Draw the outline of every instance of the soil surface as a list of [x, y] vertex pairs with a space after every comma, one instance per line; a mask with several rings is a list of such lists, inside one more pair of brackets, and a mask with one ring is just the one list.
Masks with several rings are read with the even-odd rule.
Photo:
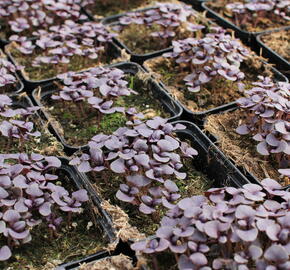
[[[49, 114], [57, 123], [56, 127], [61, 135], [63, 136], [67, 144], [74, 146], [81, 146], [87, 144], [90, 139], [96, 134], [101, 133], [110, 134], [120, 127], [124, 126], [127, 120], [127, 118], [122, 113], [104, 114], [100, 122], [98, 120], [98, 114], [96, 113], [96, 109], [92, 108], [86, 101], [78, 104], [73, 102], [66, 102], [53, 100], [48, 97], [42, 101], [45, 107], [45, 109]], [[139, 93], [138, 95], [132, 94], [129, 96], [120, 97], [115, 101], [115, 105], [128, 108], [135, 107], [138, 112], [142, 112], [146, 118], [153, 118], [154, 116], [169, 117], [171, 116], [169, 114], [164, 112], [160, 103], [153, 95], [146, 83], [140, 79], [136, 76], [128, 76], [127, 79], [129, 82], [129, 87]], [[99, 96], [98, 90], [94, 91], [95, 96]]]
[[262, 36], [261, 39], [266, 45], [274, 51], [276, 52], [283, 57], [289, 62], [290, 62], [290, 29], [287, 30], [275, 32], [265, 35]]
[[[171, 37], [167, 39], [161, 39], [157, 37], [152, 37], [150, 33], [161, 31], [162, 29], [160, 25], [154, 24], [151, 26], [140, 25], [134, 24], [130, 24], [125, 26], [120, 30], [118, 25], [111, 26], [112, 31], [118, 34], [117, 38], [129, 48], [133, 53], [138, 54], [144, 54], [165, 49], [171, 46], [171, 42], [174, 40], [178, 40], [183, 39], [190, 37], [201, 37], [202, 32], [198, 31], [193, 33], [187, 30], [185, 23], [173, 30], [175, 33], [175, 37]], [[192, 16], [188, 18], [188, 22], [195, 24], [201, 24], [205, 26], [204, 32], [207, 32], [209, 21], [204, 17], [200, 14], [199, 16]]]
[[45, 52], [40, 50], [36, 50], [33, 54], [29, 55], [25, 55], [18, 51], [15, 43], [11, 43], [10, 45], [6, 46], [6, 51], [10, 53], [14, 60], [17, 65], [24, 66], [22, 72], [25, 78], [28, 80], [36, 81], [50, 79], [55, 77], [59, 74], [64, 73], [68, 71], [79, 71], [87, 69], [93, 67], [102, 65], [109, 64], [116, 58], [114, 55], [111, 55], [110, 49], [103, 51], [105, 52], [100, 53], [98, 59], [91, 59], [86, 57], [75, 55], [69, 58], [70, 62], [67, 64], [58, 63], [60, 64], [41, 64], [41, 66], [33, 66], [32, 63], [36, 57], [41, 56], [45, 56]]
[[[207, 6], [219, 14], [226, 19], [230, 21], [241, 29], [250, 32], [259, 32], [276, 28], [282, 27], [288, 25], [290, 25], [290, 21], [285, 20], [281, 16], [275, 15], [273, 11], [266, 12], [263, 14], [257, 14], [257, 16], [253, 16], [250, 12], [248, 19], [244, 24], [240, 25], [237, 22], [233, 13], [231, 10], [225, 8], [227, 4], [235, 2], [232, 0], [220, 0], [218, 1], [207, 2]], [[239, 2], [245, 3], [245, 0]]]
[[259, 154], [256, 149], [257, 142], [253, 140], [250, 135], [240, 135], [235, 131], [238, 126], [241, 125], [244, 115], [239, 109], [234, 111], [228, 112], [207, 117], [205, 126], [205, 130], [218, 138], [217, 141], [218, 146], [226, 155], [228, 157], [234, 161], [237, 166], [243, 168], [260, 180], [262, 180], [269, 177], [278, 181], [284, 186], [290, 184], [289, 179], [281, 179], [278, 170], [278, 165], [272, 157], [265, 157]]
[[[89, 202], [85, 204], [83, 213], [74, 215], [72, 217], [71, 223], [62, 227], [55, 236], [51, 235], [45, 224], [41, 224], [37, 226], [31, 231], [32, 241], [19, 247], [15, 247], [12, 252], [13, 256], [11, 259], [6, 262], [0, 262], [0, 269], [13, 270], [25, 269], [34, 270], [51, 270], [60, 263], [72, 261], [94, 253], [101, 250], [106, 243], [101, 234], [98, 226], [95, 222], [97, 218], [94, 212], [92, 204]], [[59, 180], [66, 183], [65, 186], [67, 190], [71, 192], [76, 190], [72, 186], [68, 187], [68, 183], [72, 181], [64, 170], [58, 170]], [[64, 221], [67, 220], [67, 216], [63, 214]], [[3, 240], [1, 237], [1, 243]]]
[[[166, 88], [174, 98], [181, 102], [187, 109], [193, 112], [202, 112], [234, 101], [244, 95], [238, 88], [237, 82], [234, 82], [221, 78], [203, 85], [200, 91], [195, 93], [188, 91], [183, 79], [192, 72], [185, 66], [181, 66], [175, 63], [175, 60], [170, 58], [159, 57], [145, 62], [145, 67], [154, 72], [154, 76], [165, 84]], [[270, 66], [263, 65], [259, 60], [261, 58], [254, 56], [245, 60], [245, 63], [241, 65], [241, 69], [245, 74], [245, 79], [243, 82], [247, 87], [257, 80], [256, 74], [266, 76], [272, 76], [272, 72], [269, 70]]]

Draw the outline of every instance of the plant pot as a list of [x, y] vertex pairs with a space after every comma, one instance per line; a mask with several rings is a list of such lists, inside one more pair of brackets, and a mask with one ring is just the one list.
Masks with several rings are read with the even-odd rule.
[[[131, 55], [131, 59], [130, 60], [139, 64], [143, 64], [143, 62], [151, 58], [155, 57], [160, 56], [164, 53], [169, 51], [172, 49], [172, 45], [165, 48], [153, 51], [153, 50], [147, 53], [140, 54], [133, 51], [133, 49], [128, 47], [124, 41], [120, 40], [120, 38], [116, 37], [115, 39], [114, 37], [114, 42], [123, 49], [125, 49], [126, 52]], [[102, 23], [107, 26], [108, 31], [112, 31], [112, 27], [115, 27], [119, 25], [119, 19], [122, 17], [126, 16], [129, 12], [128, 13], [124, 13], [107, 17], [102, 20]], [[154, 7], [150, 7], [133, 11], [139, 13], [154, 9], [157, 7], [152, 6]], [[213, 23], [208, 20], [205, 21], [209, 24]]]
[[[177, 137], [184, 141], [188, 141], [194, 149], [198, 150], [198, 156], [195, 156], [192, 161], [189, 159], [187, 167], [192, 166], [193, 170], [197, 173], [194, 181], [204, 181], [209, 180], [209, 183], [202, 183], [202, 190], [206, 186], [214, 187], [231, 186], [241, 187], [242, 185], [250, 183], [250, 182], [222, 153], [205, 135], [196, 125], [186, 121], [176, 121], [171, 124], [179, 123], [187, 126], [185, 130], [176, 131]], [[127, 212], [130, 219], [130, 225], [135, 227], [148, 237], [151, 235], [158, 221], [149, 216], [143, 214], [139, 212], [138, 207], [122, 202], [115, 198], [118, 187], [122, 180], [117, 179], [114, 184], [109, 185], [109, 181], [114, 181], [110, 175], [97, 176], [99, 180], [95, 180], [93, 175], [88, 173], [86, 176], [94, 187], [95, 186], [96, 190], [100, 189], [100, 196], [105, 200], [110, 200], [112, 204], [118, 205]], [[195, 194], [200, 194], [204, 191], [199, 189], [196, 193], [197, 185], [195, 188], [195, 183], [184, 181], [178, 183], [183, 186], [194, 186], [189, 195], [187, 190], [182, 191], [183, 196], [192, 196]], [[200, 178], [200, 174], [204, 174], [208, 178]], [[137, 240], [136, 239], [129, 238], [133, 241]]]
[[[170, 120], [175, 120], [179, 119], [180, 115], [182, 114], [182, 110], [180, 106], [159, 86], [159, 84], [152, 79], [149, 79], [147, 89], [149, 89], [150, 93], [155, 98], [161, 103], [162, 107], [162, 111], [166, 112], [171, 116]], [[49, 127], [50, 131], [54, 134], [63, 145], [65, 149], [66, 153], [70, 155], [79, 150], [87, 148], [86, 144], [78, 147], [68, 144], [63, 136], [59, 132], [57, 128], [53, 123], [49, 123]], [[40, 99], [38, 96], [38, 89], [34, 89], [33, 94], [34, 102], [39, 106], [43, 107], [42, 99], [43, 100], [48, 97], [58, 89], [52, 82], [43, 86], [42, 89]], [[133, 63], [125, 62], [108, 66], [109, 67], [115, 67], [120, 69], [124, 71], [125, 73], [133, 75], [137, 74], [137, 72], [145, 72], [140, 65]], [[48, 115], [50, 114], [43, 110], [41, 114], [44, 120], [48, 122], [51, 117]]]
[[225, 28], [229, 28], [234, 30], [236, 34], [236, 36], [243, 40], [246, 44], [252, 47], [252, 49], [255, 49], [257, 45], [256, 42], [255, 36], [256, 36], [261, 33], [263, 33], [263, 31], [259, 32], [249, 32], [245, 30], [243, 30], [230, 21], [226, 19], [222, 16], [213, 10], [208, 6], [206, 2], [202, 2], [204, 3], [201, 3], [202, 8], [207, 11], [208, 16], [216, 21], [216, 23]]
[[249, 181], [234, 165], [212, 142], [202, 131], [198, 126], [192, 123], [187, 121], [182, 120], [180, 121], [176, 121], [171, 124], [179, 123], [185, 125], [187, 129], [176, 132], [180, 139], [188, 139], [194, 148], [198, 151], [198, 155], [193, 161], [198, 170], [203, 171], [209, 178], [214, 180], [213, 187], [232, 186], [237, 187], [241, 187], [245, 184], [249, 184]]
[[[130, 61], [135, 62], [139, 64], [143, 64], [143, 62], [150, 58], [159, 56], [166, 52], [168, 52], [171, 48], [171, 47], [156, 51], [148, 53], [143, 54], [139, 54], [135, 53], [129, 48], [127, 47], [125, 43], [121, 41], [117, 38], [114, 38], [114, 42], [120, 47], [123, 49], [131, 56]], [[102, 22], [103, 24], [108, 26], [108, 29], [119, 24], [118, 21], [120, 18], [127, 15], [127, 13], [121, 13], [123, 14], [114, 15], [103, 19]], [[152, 6], [148, 8], [142, 9], [137, 11], [137, 12], [141, 12], [146, 11], [152, 9]]]
[[268, 58], [271, 62], [275, 63], [280, 70], [289, 78], [290, 78], [290, 72], [289, 74], [290, 68], [290, 62], [284, 57], [283, 56], [276, 52], [268, 46], [262, 41], [262, 38], [267, 35], [272, 35], [270, 34], [286, 30], [290, 31], [290, 26], [286, 26], [288, 27], [283, 27], [278, 29], [266, 31], [262, 34], [260, 34], [257, 36], [257, 40], [258, 44], [262, 49], [262, 53], [264, 57]]
[[[139, 8], [146, 5], [146, 4], [150, 4], [150, 2], [154, 2], [151, 0], [147, 1], [149, 3], [146, 3], [146, 1], [147, 0], [144, 1], [145, 3], [138, 3], [138, 0], [134, 0], [129, 3], [128, 2], [128, 7], [123, 9], [122, 8], [117, 11], [111, 8], [111, 9], [108, 9], [107, 12], [102, 12], [102, 14], [93, 14], [92, 9], [94, 9], [94, 7], [87, 6], [83, 6], [82, 9], [84, 12], [91, 20], [98, 21], [102, 20], [105, 16], [106, 17], [119, 14], [133, 10], [137, 9], [141, 9]], [[116, 2], [115, 1], [115, 5], [119, 7], [120, 7], [120, 4]], [[95, 3], [91, 5], [98, 7], [98, 3]], [[132, 6], [132, 2], [136, 2], [136, 6], [134, 3], [133, 5], [133, 9]], [[106, 6], [109, 7], [110, 5], [110, 4]], [[127, 1], [129, 2], [131, 1], [129, 0]], [[110, 12], [108, 12], [108, 10], [110, 10]]]
[[[86, 188], [90, 200], [83, 205], [85, 210], [79, 217], [73, 217], [71, 228], [64, 230], [64, 227], [58, 231], [59, 237], [53, 240], [45, 230], [49, 229], [45, 227], [41, 228], [36, 227], [32, 236], [32, 242], [21, 247], [15, 250], [15, 257], [6, 262], [1, 262], [0, 267], [8, 266], [9, 269], [19, 269], [23, 266], [32, 267], [35, 269], [43, 269], [42, 267], [48, 263], [55, 264], [55, 260], [59, 260], [68, 261], [67, 255], [76, 257], [86, 252], [92, 252], [94, 249], [99, 250], [104, 249], [107, 245], [116, 241], [116, 236], [113, 229], [108, 222], [106, 223], [107, 214], [98, 203], [96, 199], [98, 195], [87, 189], [88, 183], [83, 182], [82, 178], [74, 167], [68, 165], [68, 160], [65, 158], [59, 157], [62, 164], [60, 168], [56, 168], [46, 171], [59, 176], [58, 181], [62, 183], [60, 184], [70, 192]], [[87, 232], [88, 228], [87, 222], [91, 222], [94, 229]], [[76, 239], [81, 243], [75, 243]], [[76, 226], [72, 226], [75, 222]], [[83, 226], [78, 228], [77, 226]]]
[[[252, 173], [248, 170], [241, 164], [236, 164], [235, 160], [225, 154], [223, 154], [227, 159], [231, 161], [246, 178], [250, 180], [250, 182], [260, 185], [261, 180], [264, 180], [261, 178], [260, 180]], [[209, 130], [206, 127], [208, 120], [206, 117], [203, 123], [203, 129], [208, 137], [212, 142], [213, 143], [219, 147], [221, 137], [224, 140], [226, 140], [225, 136], [219, 136], [215, 134], [214, 134]], [[234, 107], [236, 108], [232, 108], [225, 111], [221, 112], [216, 115], [221, 121], [222, 118], [222, 114], [226, 113], [230, 113], [232, 115], [238, 110], [238, 106]], [[246, 148], [247, 143], [246, 142], [247, 138], [243, 139], [243, 144]], [[288, 189], [290, 189], [290, 185], [287, 185], [283, 188]], [[223, 128], [226, 132], [225, 124], [221, 124]], [[238, 120], [234, 120], [235, 123]], [[223, 152], [222, 148], [220, 151]], [[234, 145], [233, 142], [232, 145]], [[267, 176], [263, 177], [266, 178], [266, 177]], [[236, 154], [237, 156], [237, 151]], [[256, 170], [255, 173], [257, 172]], [[277, 180], [279, 179], [274, 179]]]
[[[204, 119], [209, 115], [214, 114], [231, 109], [237, 107], [237, 105], [236, 101], [234, 101], [209, 109], [196, 112], [192, 111], [176, 97], [174, 97], [179, 104], [183, 109], [183, 112], [182, 119], [190, 121], [192, 121], [200, 126], [202, 126]], [[288, 81], [286, 77], [276, 69], [270, 66], [269, 65], [269, 70], [273, 73], [275, 80], [279, 81], [283, 81], [287, 82]], [[160, 57], [159, 58], [151, 59], [144, 63], [143, 66], [145, 70], [155, 73], [157, 77], [158, 77], [158, 70], [156, 71], [149, 67], [150, 60], [151, 61], [156, 60], [157, 64], [161, 61], [157, 61]], [[169, 93], [170, 93], [170, 87], [173, 85], [166, 85], [166, 84], [162, 82], [162, 78], [160, 79], [161, 78], [156, 78], [159, 82], [160, 86]], [[264, 66], [268, 65], [266, 62], [262, 61], [263, 66]], [[186, 85], [181, 86], [185, 89]], [[244, 65], [245, 69], [247, 66], [245, 63]], [[263, 74], [258, 74], [261, 75]]]
[[[54, 80], [56, 80], [56, 77], [52, 77], [47, 79], [40, 80], [36, 80], [30, 79], [28, 77], [25, 73], [25, 68], [17, 72], [20, 78], [23, 82], [26, 89], [28, 93], [31, 93], [33, 89], [34, 89], [39, 86], [46, 84], [53, 81]], [[111, 56], [115, 59], [121, 56], [121, 52], [119, 48], [113, 43], [109, 43], [107, 54], [107, 56]], [[5, 51], [11, 61], [16, 65], [17, 65], [17, 61], [11, 54], [7, 48], [7, 46], [5, 46]]]

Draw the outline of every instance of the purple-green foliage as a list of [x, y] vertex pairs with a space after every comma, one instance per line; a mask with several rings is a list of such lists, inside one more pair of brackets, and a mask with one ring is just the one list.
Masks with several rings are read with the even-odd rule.
[[176, 136], [174, 132], [186, 128], [180, 124], [172, 125], [165, 119], [156, 116], [154, 119], [145, 121], [137, 120], [127, 122], [126, 126], [120, 128], [111, 135], [99, 134], [93, 137], [89, 143], [89, 152], [73, 158], [70, 162], [71, 165], [76, 165], [80, 172], [100, 172], [104, 170], [109, 170], [124, 177], [124, 183], [122, 183], [116, 195], [118, 199], [132, 204], [139, 205], [139, 209], [142, 213], [151, 214], [156, 211], [156, 207], [161, 204], [165, 207], [169, 208], [174, 206], [172, 203], [176, 201], [180, 196], [178, 187], [172, 178], [179, 179], [185, 179], [187, 174], [181, 171], [183, 165], [182, 158], [191, 158], [198, 153], [186, 143], [181, 141]]
[[43, 29], [33, 32], [36, 39], [30, 41], [27, 37], [15, 35], [11, 36], [10, 40], [14, 41], [18, 44], [17, 48], [23, 55], [32, 55], [35, 51], [40, 52], [46, 52], [46, 56], [37, 56], [32, 63], [33, 66], [38, 66], [42, 64], [57, 64], [59, 63], [66, 64], [70, 63], [72, 57], [76, 55], [86, 57], [90, 59], [98, 59], [100, 58], [99, 54], [107, 50], [109, 45], [112, 41], [112, 38], [117, 34], [109, 33], [103, 24], [95, 22], [91, 22], [77, 23], [71, 20], [66, 20], [63, 24], [59, 25], [50, 26], [48, 30], [43, 30]]
[[221, 188], [214, 188], [207, 191], [204, 196], [193, 196], [180, 200], [175, 207], [169, 210], [163, 218], [154, 238], [132, 244], [131, 249], [149, 254], [166, 251], [174, 254], [180, 270], [236, 269], [244, 270], [251, 269], [264, 270], [269, 269], [290, 270], [290, 214], [289, 210], [290, 192], [282, 189], [281, 185], [271, 179], [264, 179], [261, 186], [254, 184], [247, 184], [240, 188], [229, 187]]
[[245, 112], [246, 116], [244, 123], [237, 128], [237, 132], [242, 135], [251, 134], [254, 140], [258, 142], [257, 147], [258, 153], [265, 156], [274, 155], [281, 168], [289, 168], [290, 142], [290, 124], [289, 120], [290, 106], [290, 84], [285, 82], [274, 82], [268, 77], [259, 76], [260, 81], [253, 83], [253, 89], [245, 91], [246, 97], [240, 98], [237, 102], [240, 108]]
[[264, 16], [271, 17], [269, 18], [274, 20], [273, 15], [278, 15], [286, 21], [290, 21], [290, 15], [289, 0], [250, 0], [252, 1], [235, 2], [227, 4], [226, 8], [230, 10], [234, 13], [235, 18], [235, 22], [236, 22], [238, 26], [245, 24], [248, 20], [252, 18], [256, 18], [253, 23], [255, 23]]
[[151, 9], [147, 10], [143, 12], [129, 12], [124, 16], [120, 17], [119, 21], [120, 25], [120, 29], [124, 28], [127, 25], [134, 24], [141, 25], [145, 25], [149, 27], [153, 25], [159, 25], [162, 30], [151, 33], [150, 35], [154, 37], [158, 37], [165, 40], [172, 37], [176, 36], [176, 30], [181, 24], [185, 23], [190, 16], [196, 16], [196, 12], [188, 5], [183, 4], [167, 3], [157, 3], [155, 7]]
[[20, 67], [15, 65], [9, 61], [7, 59], [4, 55], [1, 55], [1, 50], [0, 53], [0, 88], [11, 84], [15, 84], [17, 81], [16, 75], [16, 71], [20, 69]]
[[188, 91], [193, 92], [199, 92], [202, 86], [203, 85], [210, 82], [212, 83], [219, 78], [223, 78], [229, 81], [239, 81], [244, 79], [244, 73], [240, 71], [240, 65], [249, 54], [248, 50], [243, 46], [239, 40], [235, 39], [223, 29], [219, 27], [211, 27], [212, 33], [206, 34], [204, 38], [200, 39], [196, 38], [189, 38], [182, 40], [172, 41], [173, 48], [173, 52], [163, 54], [164, 57], [173, 58], [178, 65], [182, 65], [187, 67], [191, 73], [184, 78]]
[[1, 18], [6, 24], [10, 26], [10, 30], [18, 34], [26, 30], [31, 31], [36, 28], [41, 29], [47, 29], [51, 25], [58, 23], [64, 22], [65, 20], [70, 19], [75, 21], [84, 19], [88, 18], [83, 14], [82, 15], [80, 6], [81, 0], [16, 0], [18, 1], [10, 0], [4, 0], [0, 2], [0, 14]]
[[29, 140], [31, 136], [35, 137], [39, 137], [41, 135], [39, 131], [34, 131], [34, 123], [29, 121], [28, 117], [36, 112], [40, 108], [35, 106], [31, 107], [15, 109], [12, 108], [13, 104], [12, 99], [6, 95], [0, 95], [0, 116], [4, 118], [0, 123], [0, 130], [1, 134], [11, 140], [15, 138], [19, 140], [21, 147], [25, 140]]
[[[100, 115], [118, 112], [126, 113], [126, 108], [117, 106], [113, 106], [117, 98], [124, 96], [128, 96], [132, 94], [138, 94], [128, 87], [128, 83], [125, 79], [126, 74], [121, 70], [117, 68], [108, 68], [96, 67], [84, 72], [69, 72], [56, 77], [61, 80], [61, 82], [64, 86], [56, 95], [52, 95], [51, 98], [57, 100], [61, 100], [67, 102], [74, 102], [79, 103], [85, 102], [89, 104], [93, 110], [96, 109]], [[127, 113], [132, 116], [137, 115], [137, 111], [133, 112], [131, 108]]]
[[82, 203], [88, 201], [87, 191], [82, 189], [74, 192], [70, 194], [65, 188], [54, 183], [59, 177], [50, 170], [61, 167], [61, 161], [57, 158], [53, 156], [44, 156], [33, 153], [29, 155], [23, 153], [21, 154], [1, 154], [0, 159], [0, 214], [1, 218], [0, 225], [0, 232], [2, 236], [8, 242], [0, 250], [0, 261], [5, 261], [11, 257], [13, 247], [21, 245], [31, 241], [32, 236], [30, 231], [36, 226], [42, 223], [47, 224], [48, 228], [52, 230], [57, 230], [64, 221], [62, 212], [71, 213], [81, 213], [81, 209]]

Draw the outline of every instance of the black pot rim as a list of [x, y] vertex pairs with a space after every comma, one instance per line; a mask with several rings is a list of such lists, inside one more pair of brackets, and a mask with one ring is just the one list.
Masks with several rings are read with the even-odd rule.
[[115, 231], [111, 217], [101, 206], [102, 200], [98, 194], [94, 189], [87, 178], [84, 174], [79, 172], [76, 166], [69, 165], [69, 161], [71, 161], [66, 157], [59, 157], [59, 158], [62, 162], [62, 167], [68, 170], [72, 171], [72, 175], [76, 178], [74, 180], [78, 188], [84, 188], [88, 193], [93, 203], [93, 204], [97, 209], [101, 216], [98, 220], [98, 222], [102, 228], [105, 233], [105, 236], [109, 239], [109, 243], [113, 243], [118, 242], [118, 238]]

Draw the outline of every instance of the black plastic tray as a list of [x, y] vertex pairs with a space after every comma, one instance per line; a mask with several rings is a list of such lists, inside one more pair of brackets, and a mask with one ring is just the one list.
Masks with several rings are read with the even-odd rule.
[[80, 265], [85, 263], [87, 264], [96, 262], [109, 257], [116, 256], [122, 254], [127, 256], [131, 258], [133, 264], [136, 264], [137, 260], [136, 256], [134, 251], [131, 250], [129, 244], [121, 241], [117, 245], [115, 250], [111, 252], [107, 251], [101, 251], [96, 253], [92, 255], [87, 256], [79, 260], [77, 260], [67, 263], [62, 264], [55, 268], [55, 270], [76, 270], [78, 269]]
[[[198, 112], [193, 112], [190, 110], [179, 101], [176, 98], [176, 102], [182, 107], [184, 112], [182, 116], [182, 119], [190, 121], [192, 121], [200, 126], [202, 126], [204, 119], [209, 115], [214, 114], [231, 109], [236, 108], [237, 108], [237, 104], [236, 101], [231, 102], [211, 109]], [[273, 67], [270, 67], [270, 68], [274, 75], [275, 80], [288, 82], [288, 80], [283, 74]], [[168, 86], [166, 85], [161, 81], [159, 83], [162, 88], [169, 93], [167, 89]], [[149, 70], [146, 67], [146, 63], [144, 63], [143, 67], [145, 70]], [[267, 63], [263, 61], [263, 64], [267, 65]]]
[[[115, 39], [114, 37], [114, 42], [123, 49], [125, 49], [126, 52], [131, 55], [130, 61], [135, 62], [139, 64], [141, 64], [148, 59], [159, 56], [166, 52], [171, 51], [169, 50], [173, 48], [171, 47], [165, 48], [161, 50], [155, 51], [149, 52], [151, 53], [140, 54], [136, 54], [121, 41], [116, 37]], [[111, 31], [111, 27], [119, 24], [118, 21], [121, 17], [125, 16], [130, 12], [125, 12], [127, 13], [123, 13], [116, 15], [110, 16], [103, 19], [102, 22], [105, 25], [107, 25], [108, 30]], [[155, 8], [154, 6], [134, 11], [135, 12], [143, 12]]]
[[213, 180], [213, 187], [231, 186], [240, 187], [250, 182], [238, 169], [215, 145], [202, 131], [198, 126], [188, 121], [181, 120], [173, 122], [172, 124], [180, 123], [186, 126], [186, 130], [181, 130], [176, 132], [179, 138], [183, 140], [186, 139], [190, 141], [192, 147], [198, 151], [198, 156], [194, 157], [193, 163], [196, 169], [206, 174], [209, 179]]
[[286, 30], [290, 31], [290, 26], [286, 26], [288, 27], [283, 27], [278, 29], [266, 31], [262, 34], [260, 34], [257, 36], [257, 40], [258, 44], [262, 49], [262, 53], [264, 57], [269, 58], [270, 61], [276, 64], [277, 67], [289, 78], [290, 78], [290, 62], [276, 52], [270, 48], [262, 41], [262, 37], [265, 35], [268, 35], [274, 32], [278, 32], [281, 31]]
[[[179, 119], [182, 113], [182, 109], [178, 103], [172, 99], [168, 93], [159, 86], [159, 84], [152, 79], [150, 79], [149, 87], [154, 97], [160, 101], [163, 107], [166, 112], [170, 113], [171, 117], [170, 120], [173, 121]], [[42, 87], [41, 97], [39, 101], [38, 94], [38, 88], [34, 90], [32, 94], [34, 102], [39, 106], [43, 107], [41, 100], [42, 99], [56, 91], [58, 88], [52, 82], [47, 84]], [[52, 132], [63, 145], [66, 153], [70, 155], [79, 150], [87, 148], [87, 145], [79, 146], [79, 147], [68, 145], [63, 137], [59, 133], [54, 125], [50, 123], [49, 126], [50, 131]], [[145, 72], [144, 68], [135, 63], [126, 62], [107, 66], [110, 67], [115, 67], [120, 69], [127, 73], [135, 74], [139, 71], [141, 72]], [[49, 121], [49, 115], [44, 111], [42, 111], [41, 115], [45, 121]]]
[[[28, 79], [24, 72], [24, 70], [21, 70], [17, 72], [21, 80], [22, 80], [27, 91], [29, 93], [34, 89], [39, 86], [46, 84], [54, 80], [56, 80], [56, 77], [40, 80], [32, 80]], [[121, 50], [113, 43], [109, 43], [108, 50], [108, 55], [110, 55], [114, 57], [112, 58], [117, 58], [121, 56]], [[17, 62], [7, 49], [5, 48], [5, 52], [8, 56], [11, 61], [16, 65], [17, 65]]]

